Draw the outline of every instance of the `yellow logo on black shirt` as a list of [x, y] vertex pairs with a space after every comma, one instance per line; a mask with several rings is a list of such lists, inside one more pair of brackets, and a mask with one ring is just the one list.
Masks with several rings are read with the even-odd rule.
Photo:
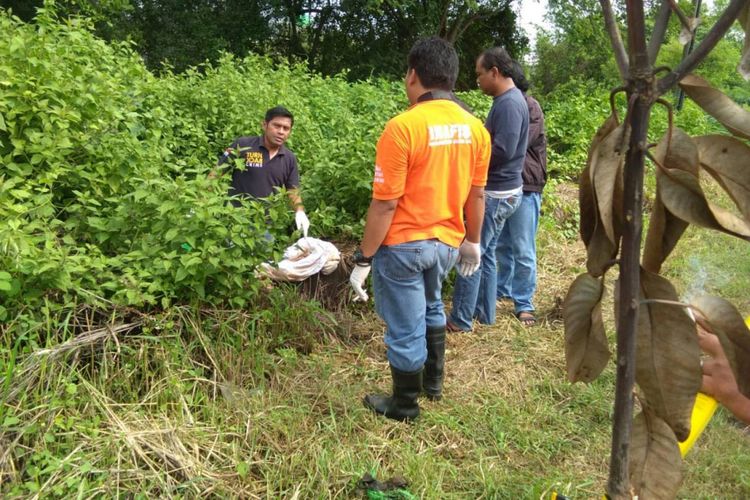
[[245, 163], [246, 167], [257, 168], [263, 168], [263, 156], [261, 152], [257, 151], [255, 152], [247, 152], [245, 155]]

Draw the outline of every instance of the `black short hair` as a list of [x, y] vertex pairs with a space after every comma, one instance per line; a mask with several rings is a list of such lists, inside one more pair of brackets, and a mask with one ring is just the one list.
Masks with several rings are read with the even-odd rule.
[[481, 59], [482, 65], [486, 71], [494, 67], [497, 68], [501, 75], [512, 78], [513, 74], [512, 63], [514, 62], [507, 52], [503, 47], [493, 47], [482, 52]]
[[512, 73], [511, 77], [516, 87], [524, 93], [526, 93], [530, 87], [530, 84], [525, 75], [523, 67], [516, 60], [512, 60]]
[[413, 69], [418, 77], [422, 86], [428, 89], [438, 89], [448, 91], [453, 91], [458, 74], [458, 56], [453, 46], [445, 40], [437, 36], [433, 36], [419, 40], [412, 46], [407, 59], [408, 69]]
[[294, 123], [294, 118], [292, 114], [289, 110], [282, 106], [277, 106], [270, 109], [266, 112], [264, 120], [267, 124], [272, 120], [277, 117], [286, 117], [290, 119], [293, 126]]

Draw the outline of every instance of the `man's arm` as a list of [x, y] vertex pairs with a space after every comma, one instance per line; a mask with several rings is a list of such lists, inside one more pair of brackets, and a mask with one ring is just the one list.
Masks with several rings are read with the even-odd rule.
[[736, 418], [750, 425], [750, 399], [741, 393], [733, 372], [718, 337], [710, 333], [699, 325], [698, 330], [699, 344], [702, 350], [711, 357], [702, 362], [703, 375], [701, 391], [713, 397], [728, 409]]
[[208, 179], [214, 179], [218, 177], [222, 177], [226, 173], [227, 169], [226, 168], [220, 169], [223, 165], [232, 159], [234, 155], [234, 151], [237, 145], [237, 141], [234, 141], [223, 153], [220, 157], [217, 163], [208, 174]]
[[292, 189], [288, 189], [287, 191], [292, 207], [295, 211], [302, 210], [304, 211], [304, 206], [303, 206], [301, 197], [299, 193], [299, 188], [294, 188]]
[[362, 254], [366, 257], [370, 257], [375, 254], [385, 238], [394, 216], [396, 208], [398, 204], [398, 199], [386, 200], [382, 200], [372, 199], [367, 213], [364, 234], [360, 247]]
[[485, 204], [484, 199], [484, 187], [480, 186], [472, 186], [470, 190], [469, 195], [464, 205], [464, 211], [466, 222], [466, 234], [465, 239], [473, 243], [480, 243], [482, 223], [483, 221]]

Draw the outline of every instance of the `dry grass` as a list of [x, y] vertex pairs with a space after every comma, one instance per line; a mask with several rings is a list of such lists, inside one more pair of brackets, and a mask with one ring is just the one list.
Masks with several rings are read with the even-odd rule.
[[[4, 401], [5, 423], [0, 429], [0, 491], [5, 497], [104, 496], [275, 498], [347, 498], [357, 495], [356, 482], [369, 471], [382, 480], [401, 475], [409, 481], [409, 490], [420, 498], [546, 498], [552, 489], [577, 498], [599, 498], [606, 482], [614, 375], [611, 365], [592, 385], [566, 383], [560, 303], [572, 278], [585, 267], [582, 244], [541, 232], [537, 302], [539, 325], [526, 329], [513, 316], [509, 304], [500, 304], [497, 325], [477, 327], [474, 333], [448, 335], [445, 397], [441, 402], [422, 402], [423, 415], [411, 426], [376, 417], [361, 405], [362, 395], [389, 388], [390, 380], [382, 337], [383, 325], [368, 307], [334, 300], [346, 283], [340, 276], [329, 283], [300, 285], [334, 312], [303, 309], [305, 304], [276, 302], [270, 297], [264, 307], [280, 308], [264, 318], [275, 330], [263, 330], [253, 311], [193, 311], [186, 308], [142, 322], [135, 334], [123, 325], [87, 332], [77, 328], [79, 337], [50, 350], [23, 357]], [[686, 463], [685, 497], [750, 496], [750, 448], [747, 437], [723, 415], [718, 416]], [[316, 314], [313, 343], [307, 337], [307, 313]], [[274, 343], [273, 334], [284, 333], [285, 343]]]

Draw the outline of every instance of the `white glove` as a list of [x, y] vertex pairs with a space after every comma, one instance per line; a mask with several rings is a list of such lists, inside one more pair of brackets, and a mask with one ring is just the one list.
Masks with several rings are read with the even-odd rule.
[[350, 277], [350, 283], [355, 292], [356, 296], [354, 298], [354, 302], [361, 301], [366, 302], [369, 298], [367, 293], [364, 289], [364, 284], [371, 270], [371, 265], [365, 265], [355, 264]]
[[304, 211], [305, 210], [297, 210], [295, 214], [295, 218], [296, 226], [297, 230], [301, 230], [304, 237], [307, 237], [310, 224], [309, 220]]
[[473, 275], [480, 267], [481, 258], [480, 243], [473, 243], [465, 239], [459, 248], [459, 255], [456, 267], [458, 272], [461, 276], [466, 277]]

